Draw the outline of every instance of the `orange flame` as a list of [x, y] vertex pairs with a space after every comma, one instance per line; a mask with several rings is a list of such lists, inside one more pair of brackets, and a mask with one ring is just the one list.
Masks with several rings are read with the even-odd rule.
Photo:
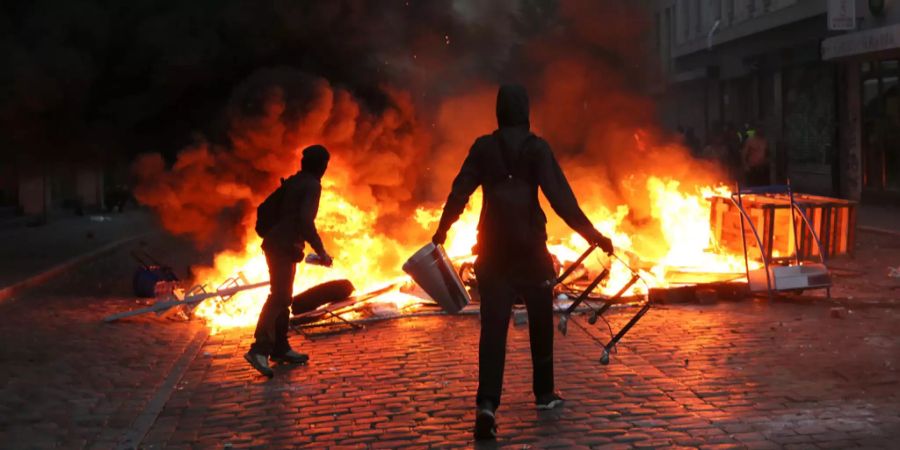
[[[666, 287], [679, 282], [678, 277], [688, 273], [694, 281], [738, 278], [744, 271], [743, 256], [723, 252], [711, 238], [709, 197], [731, 195], [725, 186], [709, 186], [693, 192], [685, 192], [677, 180], [649, 176], [644, 187], [650, 200], [650, 215], [659, 227], [662, 237], [650, 242], [654, 255], [643, 256], [637, 250], [631, 236], [622, 231], [629, 213], [628, 205], [619, 205], [612, 211], [603, 206], [585, 202], [585, 211], [599, 230], [612, 239], [619, 255], [637, 269], [646, 284], [636, 283], [627, 294], [636, 295], [646, 292], [647, 287]], [[421, 243], [403, 242], [375, 232], [378, 210], [362, 210], [332, 182], [325, 179], [317, 224], [336, 260], [332, 269], [304, 264], [299, 265], [294, 287], [296, 293], [325, 281], [347, 277], [357, 286], [357, 292], [369, 292], [386, 285], [410, 282], [399, 270], [403, 260], [415, 251]], [[240, 293], [227, 301], [208, 301], [198, 307], [195, 312], [207, 321], [214, 332], [222, 328], [254, 325], [267, 294], [264, 289]], [[224, 252], [216, 256], [214, 267], [200, 274], [200, 279], [207, 280], [210, 286], [240, 272], [250, 282], [266, 281], [268, 274], [259, 239], [248, 227], [248, 245], [241, 252]], [[449, 234], [446, 247], [448, 255], [456, 261], [472, 260], [471, 250], [476, 241], [481, 196], [479, 191], [472, 198], [464, 213]], [[610, 278], [598, 290], [604, 294], [613, 295], [633, 276], [631, 270], [617, 259], [595, 256], [586, 262], [587, 269], [597, 271], [601, 265], [610, 267]], [[572, 233], [566, 236], [551, 236], [547, 246], [560, 262], [573, 262], [588, 245], [579, 235]], [[421, 228], [415, 234], [434, 229], [441, 209], [420, 207], [415, 212], [408, 226]], [[401, 311], [420, 301], [418, 297], [403, 294], [394, 290], [373, 300]]]

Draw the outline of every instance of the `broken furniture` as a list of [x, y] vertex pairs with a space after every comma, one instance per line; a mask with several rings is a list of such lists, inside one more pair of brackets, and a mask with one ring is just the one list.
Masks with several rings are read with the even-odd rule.
[[461, 311], [471, 300], [468, 292], [442, 246], [429, 243], [413, 254], [403, 265], [402, 269], [433, 299], [448, 313], [455, 314]]
[[217, 298], [224, 302], [229, 300], [236, 294], [243, 291], [260, 288], [269, 285], [269, 281], [250, 283], [244, 278], [243, 273], [228, 279], [214, 291], [207, 292], [204, 285], [194, 286], [186, 291], [181, 299], [173, 289], [158, 297], [154, 304], [147, 307], [114, 314], [104, 318], [104, 322], [112, 322], [123, 318], [150, 313], [155, 313], [159, 315], [165, 315], [175, 311], [179, 307], [186, 307], [190, 308], [208, 299]]
[[[852, 249], [855, 220], [855, 203], [809, 195], [795, 194], [789, 183], [785, 185], [739, 188], [729, 198], [730, 206], [723, 206], [723, 200], [714, 200], [712, 219], [719, 243], [727, 248], [733, 248], [736, 240], [734, 234], [735, 228], [739, 229], [740, 246], [743, 253], [750, 292], [767, 292], [771, 299], [776, 292], [794, 291], [799, 292], [809, 289], [826, 289], [826, 295], [830, 297], [831, 278], [826, 263], [827, 258], [833, 255], [849, 253]], [[751, 270], [749, 265], [750, 253], [748, 242], [756, 244], [763, 267]], [[823, 245], [820, 233], [827, 244]]]
[[[353, 329], [360, 329], [364, 327], [345, 318], [344, 315], [361, 309], [367, 301], [394, 289], [396, 285], [392, 284], [379, 289], [356, 296], [351, 297], [352, 289], [345, 295], [347, 286], [339, 283], [343, 281], [349, 284], [347, 280], [338, 280], [313, 287], [294, 297], [290, 322], [292, 329], [308, 338]], [[313, 333], [313, 329], [324, 330]]]
[[[610, 298], [601, 300], [602, 304], [598, 310], [586, 302], [591, 293], [609, 274], [609, 268], [604, 268], [577, 297], [575, 301], [564, 310], [558, 324], [558, 329], [563, 335], [567, 335], [568, 322], [572, 313], [582, 304], [586, 305], [592, 310], [587, 321], [593, 325], [613, 304], [620, 303], [623, 295], [638, 281], [644, 282], [639, 273], [634, 270], [616, 255], [612, 253], [611, 257], [615, 258], [625, 266], [631, 272], [632, 276], [618, 292]], [[651, 306], [651, 298], [645, 295], [640, 309], [610, 340], [607, 344], [604, 344], [600, 359], [601, 364], [605, 365], [609, 364], [611, 354], [617, 344], [634, 325], [644, 316]], [[549, 280], [545, 283], [548, 287], [563, 284], [566, 279], [581, 266], [585, 259], [599, 246], [592, 244], [585, 252], [558, 277], [554, 280]]]

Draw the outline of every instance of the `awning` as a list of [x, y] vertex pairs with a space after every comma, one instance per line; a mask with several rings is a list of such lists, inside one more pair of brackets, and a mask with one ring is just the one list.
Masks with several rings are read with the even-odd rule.
[[836, 36], [823, 40], [821, 47], [822, 59], [827, 60], [850, 57], [900, 48], [900, 24], [893, 25]]

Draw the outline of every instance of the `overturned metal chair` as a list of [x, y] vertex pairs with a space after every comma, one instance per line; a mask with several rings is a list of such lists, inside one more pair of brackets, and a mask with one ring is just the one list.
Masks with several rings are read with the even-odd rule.
[[[622, 286], [616, 294], [609, 298], [601, 300], [602, 305], [595, 309], [591, 304], [586, 302], [594, 289], [609, 276], [609, 268], [604, 268], [562, 313], [557, 328], [563, 335], [567, 334], [569, 320], [571, 315], [582, 304], [586, 305], [591, 311], [587, 321], [592, 325], [611, 307], [615, 304], [620, 303], [622, 298], [635, 283], [643, 281], [639, 273], [613, 253], [610, 257], [616, 258], [631, 272], [632, 276], [626, 284]], [[614, 350], [616, 345], [625, 335], [651, 308], [652, 302], [649, 295], [645, 295], [641, 307], [623, 327], [612, 337], [608, 343], [604, 344], [600, 359], [600, 364], [607, 365], [610, 361], [610, 355]], [[585, 260], [599, 246], [592, 244], [584, 253], [555, 279], [546, 282], [547, 287], [563, 283]]]

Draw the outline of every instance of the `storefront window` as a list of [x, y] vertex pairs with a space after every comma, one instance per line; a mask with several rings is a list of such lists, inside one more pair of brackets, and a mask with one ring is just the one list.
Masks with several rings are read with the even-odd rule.
[[872, 70], [872, 66], [873, 64], [869, 62], [863, 62], [861, 65], [861, 72], [863, 76], [865, 76], [869, 74]]
[[862, 79], [863, 123], [863, 149], [865, 188], [871, 191], [900, 191], [900, 60], [885, 60], [875, 63], [862, 63], [861, 68]]
[[877, 100], [879, 93], [879, 85], [878, 87], [879, 80], [875, 79], [863, 80], [863, 98], [862, 98], [864, 107], [867, 109], [875, 107], [874, 101]]

